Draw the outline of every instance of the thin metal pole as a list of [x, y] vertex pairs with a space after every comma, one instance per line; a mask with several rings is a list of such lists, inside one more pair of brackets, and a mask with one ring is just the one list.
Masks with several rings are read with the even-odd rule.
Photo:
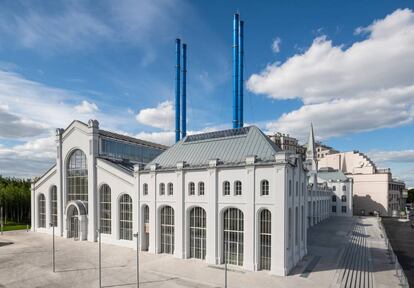
[[101, 285], [101, 234], [100, 229], [97, 229], [99, 241], [99, 288], [103, 287]]
[[0, 225], [1, 235], [3, 235], [3, 208], [1, 205], [0, 210]]
[[55, 227], [56, 226], [52, 225], [53, 241], [53, 272], [55, 272]]
[[137, 288], [139, 288], [139, 236], [138, 238], [139, 234], [138, 232], [132, 236], [136, 237], [136, 260], [137, 264], [136, 273]]

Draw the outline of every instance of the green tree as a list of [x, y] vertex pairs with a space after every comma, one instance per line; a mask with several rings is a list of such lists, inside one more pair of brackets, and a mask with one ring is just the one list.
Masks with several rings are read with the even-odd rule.
[[408, 194], [407, 203], [414, 203], [414, 188], [412, 188], [408, 190]]
[[30, 199], [31, 194], [30, 189], [30, 180], [26, 179], [21, 179], [6, 177], [2, 177], [0, 174], [0, 205], [3, 209], [3, 214], [4, 224], [7, 224], [7, 222], [26, 223], [30, 223], [30, 208], [31, 204]]

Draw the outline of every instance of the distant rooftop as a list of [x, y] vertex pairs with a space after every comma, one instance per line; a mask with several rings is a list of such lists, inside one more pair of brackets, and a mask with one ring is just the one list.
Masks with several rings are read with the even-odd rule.
[[242, 128], [211, 132], [188, 136], [177, 143], [146, 165], [146, 169], [149, 169], [150, 165], [157, 163], [161, 168], [172, 168], [176, 167], [177, 163], [184, 161], [189, 167], [207, 166], [210, 159], [219, 159], [220, 163], [225, 164], [231, 164], [244, 163], [247, 156], [257, 156], [257, 162], [273, 161], [276, 153], [280, 150], [261, 130], [254, 126], [250, 126]]

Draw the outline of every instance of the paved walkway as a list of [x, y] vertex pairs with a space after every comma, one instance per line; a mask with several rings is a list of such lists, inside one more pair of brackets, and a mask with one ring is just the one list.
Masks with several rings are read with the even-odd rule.
[[[312, 228], [309, 233], [309, 253], [304, 259], [292, 272], [289, 277], [274, 277], [267, 272], [230, 271], [228, 277], [229, 288], [302, 287], [398, 287], [398, 283], [385, 252], [385, 247], [374, 218], [331, 218]], [[0, 287], [98, 287], [98, 243], [80, 242], [60, 238], [56, 238], [56, 273], [52, 273], [51, 260], [51, 235], [21, 231], [4, 233], [0, 238]], [[140, 287], [157, 287], [180, 288], [197, 287], [204, 288], [223, 287], [224, 273], [221, 266], [211, 266], [199, 260], [181, 260], [168, 255], [155, 255], [143, 252], [140, 255]], [[131, 249], [107, 244], [103, 244], [102, 283], [103, 287], [136, 287], [136, 252]]]

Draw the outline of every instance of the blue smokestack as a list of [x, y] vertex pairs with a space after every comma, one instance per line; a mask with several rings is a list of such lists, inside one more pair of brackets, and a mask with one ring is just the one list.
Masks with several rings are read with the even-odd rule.
[[238, 128], [239, 126], [239, 117], [238, 113], [239, 111], [238, 102], [239, 104], [238, 98], [239, 78], [239, 65], [238, 56], [239, 58], [238, 44], [239, 36], [238, 38], [239, 24], [239, 14], [235, 13], [237, 14], [234, 14], [233, 27], [233, 119], [232, 124], [233, 122], [233, 128]]
[[176, 70], [175, 97], [175, 139], [177, 143], [180, 139], [180, 69], [180, 58], [181, 54], [180, 51], [181, 41], [177, 37], [176, 42]]
[[182, 108], [181, 113], [182, 111], [181, 122], [181, 138], [184, 138], [186, 135], [186, 84], [187, 64], [187, 45], [185, 44], [184, 43], [182, 47], [183, 51], [183, 63], [182, 74], [183, 72], [182, 79], [182, 97], [181, 102]]
[[240, 21], [239, 28], [239, 81], [239, 86], [238, 90], [239, 94], [239, 101], [238, 105], [239, 110], [238, 115], [239, 119], [238, 120], [238, 128], [243, 127], [244, 123], [243, 122], [243, 100], [244, 94], [243, 96], [244, 84], [243, 74], [244, 64], [244, 21]]

